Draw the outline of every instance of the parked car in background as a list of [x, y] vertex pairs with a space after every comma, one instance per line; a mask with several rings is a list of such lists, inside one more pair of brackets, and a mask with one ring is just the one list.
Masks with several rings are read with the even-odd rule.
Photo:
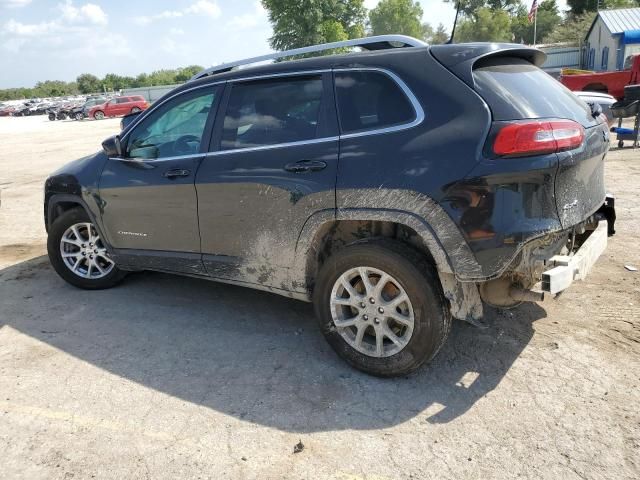
[[12, 116], [15, 111], [16, 110], [14, 106], [10, 105], [4, 105], [0, 106], [0, 116]]
[[593, 72], [574, 74], [562, 74], [559, 79], [566, 87], [573, 91], [589, 91], [594, 92], [607, 93], [613, 96], [618, 100], [624, 99], [624, 87], [628, 85], [640, 84], [640, 54], [628, 56], [625, 62], [623, 71], [599, 72]]
[[148, 102], [141, 95], [134, 95], [132, 96], [124, 96], [116, 97], [102, 104], [92, 107], [89, 112], [88, 116], [97, 120], [107, 117], [112, 117], [121, 116], [132, 113], [136, 113], [147, 109], [149, 106]]
[[598, 104], [602, 110], [602, 114], [607, 118], [607, 122], [611, 127], [615, 122], [611, 112], [610, 108], [617, 100], [611, 95], [605, 93], [595, 92], [577, 91], [573, 93], [590, 105]]
[[106, 103], [110, 99], [106, 97], [88, 97], [82, 106], [78, 106], [71, 111], [70, 117], [76, 120], [82, 120], [83, 118], [87, 118], [92, 107]]

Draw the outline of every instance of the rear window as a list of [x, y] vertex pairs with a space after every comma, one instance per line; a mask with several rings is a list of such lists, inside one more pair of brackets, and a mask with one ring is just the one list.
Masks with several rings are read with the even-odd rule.
[[349, 133], [384, 128], [412, 122], [417, 116], [409, 100], [396, 82], [386, 74], [379, 72], [355, 71], [348, 71], [335, 73], [335, 85], [341, 130], [344, 133]]
[[581, 100], [557, 81], [537, 67], [523, 59], [498, 57], [478, 62], [475, 66], [473, 73], [476, 91], [483, 97], [492, 111], [495, 121], [535, 118], [564, 118], [573, 120], [585, 126], [593, 125], [597, 123], [591, 114], [589, 107]]

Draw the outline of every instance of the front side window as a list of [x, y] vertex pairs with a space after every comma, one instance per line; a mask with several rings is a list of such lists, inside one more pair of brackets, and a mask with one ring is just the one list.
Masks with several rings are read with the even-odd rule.
[[317, 138], [323, 89], [321, 75], [305, 76], [275, 79], [234, 84], [231, 92], [225, 117], [221, 146], [221, 150], [256, 147], [301, 141]]
[[348, 133], [385, 128], [412, 122], [416, 117], [416, 113], [408, 98], [394, 80], [382, 72], [358, 71], [347, 71], [335, 73], [335, 86], [341, 130], [344, 133]]
[[132, 130], [129, 138], [127, 156], [131, 158], [152, 159], [195, 154], [200, 151], [200, 146], [209, 114], [217, 94], [217, 89], [205, 88], [181, 95], [177, 98], [163, 105], [153, 112]]
[[128, 103], [130, 101], [129, 97], [119, 97], [116, 99], [116, 103], [119, 104]]

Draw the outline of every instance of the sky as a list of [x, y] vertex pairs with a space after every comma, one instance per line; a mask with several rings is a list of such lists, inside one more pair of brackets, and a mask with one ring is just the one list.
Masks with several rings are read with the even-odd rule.
[[[80, 73], [91, 73], [101, 77], [108, 73], [131, 76], [164, 68], [173, 68], [195, 64], [208, 66], [271, 52], [268, 42], [272, 32], [266, 13], [257, 0], [0, 0], [0, 88], [30, 87], [43, 80], [74, 80]], [[456, 13], [453, 6], [440, 0], [420, 0], [424, 13], [423, 20], [435, 26], [442, 22], [449, 31]], [[367, 8], [374, 8], [379, 0], [364, 0]]]

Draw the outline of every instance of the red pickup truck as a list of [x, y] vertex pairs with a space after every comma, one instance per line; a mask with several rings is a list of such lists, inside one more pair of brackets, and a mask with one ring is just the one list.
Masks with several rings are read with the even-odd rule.
[[625, 69], [621, 71], [608, 72], [561, 75], [559, 81], [572, 91], [591, 91], [607, 93], [613, 96], [618, 100], [624, 99], [624, 87], [628, 85], [640, 84], [640, 55], [634, 55], [627, 58], [625, 65]]

